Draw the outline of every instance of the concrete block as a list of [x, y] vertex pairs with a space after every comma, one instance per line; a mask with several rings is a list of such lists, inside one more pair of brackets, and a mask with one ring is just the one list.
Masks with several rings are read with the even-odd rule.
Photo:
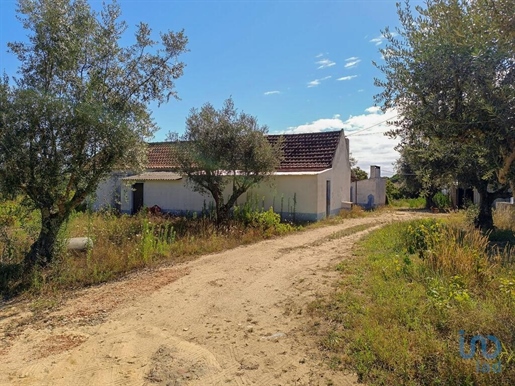
[[87, 237], [79, 237], [75, 238], [71, 238], [68, 240], [68, 244], [67, 249], [72, 250], [86, 250], [89, 248], [93, 248], [93, 242], [91, 238]]

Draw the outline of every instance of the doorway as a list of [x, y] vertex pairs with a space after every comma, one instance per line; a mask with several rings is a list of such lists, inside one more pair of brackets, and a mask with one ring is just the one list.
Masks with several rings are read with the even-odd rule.
[[331, 182], [332, 181], [328, 180], [326, 182], [326, 217], [329, 217], [331, 212]]
[[137, 183], [132, 186], [133, 191], [132, 208], [132, 214], [135, 214], [139, 212], [143, 206], [144, 202], [143, 197], [143, 188], [144, 184], [142, 183]]

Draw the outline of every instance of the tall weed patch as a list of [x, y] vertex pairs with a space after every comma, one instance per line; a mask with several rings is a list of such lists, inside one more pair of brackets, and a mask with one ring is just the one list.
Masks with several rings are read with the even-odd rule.
[[[293, 231], [298, 228], [286, 223], [281, 223], [279, 215], [271, 210], [253, 210], [249, 207], [241, 209], [236, 208], [232, 219], [222, 227], [216, 227], [208, 212], [200, 216], [180, 217], [165, 215], [153, 215], [144, 211], [135, 216], [121, 215], [107, 211], [94, 213], [89, 211], [73, 213], [60, 235], [60, 253], [50, 267], [36, 270], [26, 278], [22, 274], [22, 262], [25, 254], [36, 237], [39, 226], [37, 213], [25, 210], [16, 202], [8, 202], [0, 206], [0, 294], [4, 297], [10, 297], [22, 291], [43, 292], [52, 292], [67, 288], [75, 288], [104, 282], [126, 274], [136, 269], [155, 266], [162, 263], [179, 263], [201, 254], [216, 252]], [[67, 241], [70, 237], [89, 237], [93, 243], [93, 247], [83, 251], [71, 251], [65, 249]]]
[[[320, 336], [321, 346], [327, 354], [330, 363], [342, 369], [351, 369], [357, 373], [361, 381], [371, 385], [515, 385], [515, 267], [510, 263], [502, 262], [500, 250], [491, 248], [487, 236], [465, 225], [429, 219], [389, 225], [366, 236], [358, 245], [356, 259], [344, 261], [337, 266], [342, 276], [337, 292], [328, 299], [320, 299], [309, 308], [315, 319], [314, 328]], [[501, 353], [493, 360], [485, 360], [478, 348], [473, 359], [463, 359], [459, 347], [460, 331], [464, 331], [468, 342], [475, 335], [494, 335], [502, 344]], [[485, 371], [485, 363], [492, 369], [494, 364], [500, 363], [499, 372]]]

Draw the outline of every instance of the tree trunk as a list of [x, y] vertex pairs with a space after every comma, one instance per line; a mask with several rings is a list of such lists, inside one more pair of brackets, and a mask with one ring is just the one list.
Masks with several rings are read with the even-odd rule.
[[233, 190], [233, 192], [226, 203], [225, 204], [221, 204], [219, 208], [217, 208], [217, 224], [220, 225], [228, 220], [230, 211], [233, 207], [235, 204], [237, 200], [246, 190], [247, 189], [241, 188], [239, 189]]
[[30, 251], [26, 256], [24, 262], [27, 269], [32, 269], [35, 265], [39, 265], [40, 267], [44, 267], [51, 263], [56, 251], [56, 244], [59, 231], [65, 221], [66, 217], [61, 214], [51, 214], [42, 210], [41, 212], [42, 222], [41, 230], [37, 240], [31, 247]]
[[216, 221], [218, 227], [219, 226], [223, 224], [227, 221], [229, 217], [227, 205], [221, 205], [219, 209], [218, 207], [217, 213], [217, 217]]
[[219, 196], [212, 193], [215, 202], [216, 218], [216, 225], [219, 226], [227, 219], [227, 217], [224, 209], [225, 205], [223, 205], [223, 196]]
[[440, 190], [437, 188], [433, 188], [428, 190], [426, 198], [425, 209], [430, 209], [435, 206], [433, 199], [433, 196]]
[[486, 189], [479, 191], [480, 199], [479, 208], [479, 212], [478, 216], [475, 221], [475, 227], [487, 230], [492, 229], [494, 225], [493, 222], [493, 214], [492, 209], [493, 195], [489, 194]]

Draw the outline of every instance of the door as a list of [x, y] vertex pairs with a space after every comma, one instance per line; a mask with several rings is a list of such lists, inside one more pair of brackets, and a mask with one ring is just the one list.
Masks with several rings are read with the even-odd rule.
[[133, 191], [132, 204], [132, 214], [136, 214], [143, 206], [143, 183], [137, 183], [132, 186]]
[[326, 182], [326, 217], [329, 217], [331, 212], [331, 182], [332, 181], [328, 180]]

